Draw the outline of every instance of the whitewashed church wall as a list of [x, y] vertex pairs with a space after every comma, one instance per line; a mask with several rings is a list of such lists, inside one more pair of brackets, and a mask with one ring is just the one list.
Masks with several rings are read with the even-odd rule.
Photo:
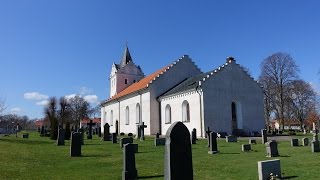
[[[118, 107], [119, 105], [117, 101], [116, 101], [111, 104], [108, 104], [108, 105], [101, 108], [102, 112], [101, 112], [103, 124], [102, 122], [101, 126], [101, 130], [102, 134], [104, 132], [104, 128], [103, 128], [106, 123], [108, 123], [110, 126], [110, 133], [115, 132], [115, 124], [117, 119], [118, 121], [119, 117], [119, 109]], [[106, 114], [106, 116], [103, 115]]]
[[242, 127], [238, 128], [247, 131], [260, 131], [260, 129], [264, 128], [263, 103], [263, 92], [259, 85], [245, 73], [243, 71], [238, 65], [230, 64], [227, 67], [223, 68], [212, 76], [202, 83], [202, 87], [204, 94], [204, 119], [205, 127], [209, 126], [212, 130], [219, 132], [226, 132], [230, 134], [232, 133], [231, 122], [232, 118], [231, 103], [235, 102], [237, 107], [241, 106], [242, 112], [237, 114], [237, 119], [242, 118]]
[[[199, 137], [201, 136], [200, 115], [200, 98], [198, 93], [194, 91], [193, 92], [185, 93], [176, 96], [165, 98], [161, 100], [161, 135], [165, 135], [168, 129], [171, 125], [173, 123], [177, 121], [182, 121], [182, 104], [185, 100], [188, 101], [190, 108], [190, 122], [183, 122], [191, 133], [194, 127], [197, 131], [197, 136]], [[171, 106], [171, 123], [166, 124], [165, 121], [165, 109], [168, 104]]]

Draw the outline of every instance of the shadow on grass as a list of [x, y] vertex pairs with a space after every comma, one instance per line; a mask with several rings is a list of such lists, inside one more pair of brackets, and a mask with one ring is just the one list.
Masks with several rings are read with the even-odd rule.
[[108, 157], [111, 155], [106, 154], [100, 155], [102, 154], [88, 154], [80, 156], [83, 157]]
[[137, 178], [139, 179], [149, 179], [161, 177], [164, 177], [164, 175], [156, 175], [152, 176], [141, 176]]
[[290, 157], [292, 156], [285, 155], [281, 155], [278, 157]]
[[280, 179], [289, 179], [298, 178], [298, 176], [285, 176]]
[[12, 143], [17, 143], [30, 145], [45, 144], [51, 144], [54, 142], [50, 141], [39, 141], [24, 139], [0, 139], [0, 141]]
[[222, 154], [241, 154], [239, 153], [219, 153]]

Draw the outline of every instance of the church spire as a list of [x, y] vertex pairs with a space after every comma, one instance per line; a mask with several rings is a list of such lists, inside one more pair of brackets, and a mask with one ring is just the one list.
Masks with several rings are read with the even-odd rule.
[[127, 44], [122, 58], [120, 63], [120, 67], [124, 67], [125, 65], [132, 61], [132, 60]]

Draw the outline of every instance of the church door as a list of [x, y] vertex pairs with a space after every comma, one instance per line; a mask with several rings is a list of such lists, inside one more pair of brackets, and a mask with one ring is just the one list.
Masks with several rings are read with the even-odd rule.
[[232, 132], [234, 135], [234, 132], [238, 129], [237, 124], [237, 119], [236, 104], [233, 102], [232, 101], [231, 107], [232, 115], [232, 119], [231, 124]]

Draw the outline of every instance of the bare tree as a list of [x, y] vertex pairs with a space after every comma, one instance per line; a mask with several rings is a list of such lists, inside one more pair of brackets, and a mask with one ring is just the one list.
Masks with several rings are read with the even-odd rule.
[[80, 125], [80, 121], [85, 118], [88, 118], [89, 115], [91, 110], [90, 105], [87, 101], [83, 100], [85, 99], [79, 96], [76, 96], [70, 99], [69, 98], [70, 110], [70, 115], [74, 124], [76, 127], [76, 128]]
[[4, 99], [0, 97], [0, 115], [6, 108], [5, 99]]
[[66, 98], [64, 97], [60, 97], [59, 102], [60, 107], [59, 112], [59, 123], [60, 125], [65, 124], [66, 124], [66, 123], [68, 120], [70, 113], [69, 106], [70, 106]]
[[276, 118], [280, 120], [280, 124], [282, 125], [282, 131], [284, 128], [285, 110], [286, 102], [287, 104], [286, 97], [288, 89], [287, 87], [289, 83], [298, 78], [299, 69], [292, 57], [288, 53], [279, 52], [270, 56], [263, 60], [261, 64], [261, 76], [258, 78], [268, 84], [264, 87], [266, 92], [271, 96], [267, 97], [270, 102], [272, 109], [275, 114]]
[[56, 111], [57, 113], [57, 101], [55, 97], [51, 97], [46, 107], [44, 108], [44, 112], [45, 116], [49, 119], [51, 128], [50, 134], [50, 138], [53, 140], [56, 140], [58, 135], [58, 125]]

